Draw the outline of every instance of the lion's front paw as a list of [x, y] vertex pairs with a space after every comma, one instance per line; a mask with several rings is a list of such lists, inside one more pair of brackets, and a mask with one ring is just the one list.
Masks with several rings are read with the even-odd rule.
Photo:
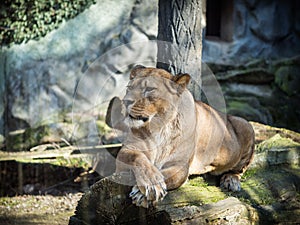
[[135, 185], [132, 189], [132, 190], [129, 196], [130, 197], [132, 198], [132, 203], [138, 206], [143, 206], [141, 207], [147, 208], [149, 207], [151, 202], [148, 201], [144, 194], [142, 194], [137, 186]]
[[223, 189], [230, 191], [236, 192], [241, 190], [240, 177], [240, 175], [236, 174], [224, 174], [221, 178], [220, 183], [220, 187]]
[[167, 189], [166, 184], [164, 180], [164, 177], [158, 169], [153, 166], [152, 167], [148, 167], [144, 169], [136, 169], [134, 172], [136, 179], [136, 184], [133, 188], [131, 194], [130, 192], [130, 196], [133, 200], [133, 203], [139, 206], [144, 206], [148, 207], [151, 205], [155, 205], [158, 201], [163, 199], [167, 193]]
[[139, 187], [136, 185], [133, 187], [131, 192], [129, 196], [132, 198], [132, 203], [138, 206], [143, 206], [141, 207], [147, 208], [150, 206], [155, 206], [158, 201], [163, 199], [166, 196], [167, 192], [165, 185], [166, 184], [161, 185], [161, 184], [157, 185], [153, 185], [152, 187], [148, 186], [144, 187]]

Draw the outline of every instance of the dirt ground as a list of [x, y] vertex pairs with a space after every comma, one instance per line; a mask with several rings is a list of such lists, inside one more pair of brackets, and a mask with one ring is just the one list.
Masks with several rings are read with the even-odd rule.
[[66, 194], [62, 196], [42, 195], [26, 195], [11, 197], [4, 197], [0, 198], [0, 225], [11, 225], [15, 224], [30, 225], [64, 225], [68, 224], [69, 218], [72, 214], [73, 216], [78, 201], [81, 197], [83, 193], [77, 192], [79, 193], [72, 193]]

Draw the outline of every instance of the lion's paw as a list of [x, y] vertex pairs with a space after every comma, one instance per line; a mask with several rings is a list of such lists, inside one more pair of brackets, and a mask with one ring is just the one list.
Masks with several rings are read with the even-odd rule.
[[133, 187], [131, 192], [128, 196], [132, 198], [132, 203], [138, 206], [143, 206], [141, 207], [147, 208], [150, 206], [155, 206], [158, 201], [163, 199], [166, 196], [167, 192], [165, 185], [166, 184], [162, 185], [157, 185], [149, 187], [139, 187], [136, 185]]
[[150, 204], [150, 203], [147, 199], [144, 194], [141, 193], [137, 186], [134, 186], [132, 189], [131, 193], [129, 194], [129, 197], [133, 198], [132, 199], [132, 203], [138, 206], [143, 206], [141, 207], [148, 208]]
[[221, 178], [220, 183], [220, 187], [223, 189], [230, 191], [236, 192], [241, 190], [240, 177], [240, 175], [238, 174], [224, 174]]

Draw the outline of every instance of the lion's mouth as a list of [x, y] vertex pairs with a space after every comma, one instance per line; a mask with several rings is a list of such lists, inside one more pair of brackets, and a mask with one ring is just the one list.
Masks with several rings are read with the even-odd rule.
[[130, 114], [129, 113], [129, 117], [134, 120], [139, 120], [144, 122], [144, 123], [148, 121], [149, 121], [149, 117], [138, 116], [134, 116]]

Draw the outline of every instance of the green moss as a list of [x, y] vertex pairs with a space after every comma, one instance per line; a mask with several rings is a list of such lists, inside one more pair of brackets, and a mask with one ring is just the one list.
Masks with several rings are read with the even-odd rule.
[[282, 66], [276, 71], [275, 76], [275, 82], [281, 90], [283, 90], [286, 94], [290, 96], [295, 94], [299, 93], [299, 88], [300, 80], [299, 76], [300, 68], [299, 66]]
[[213, 185], [210, 185], [206, 182], [205, 182], [203, 178], [199, 176], [191, 179], [177, 190], [173, 192], [171, 192], [165, 197], [169, 199], [168, 203], [169, 202], [176, 202], [177, 205], [184, 205], [188, 203], [191, 203], [195, 205], [199, 205], [213, 203], [217, 202], [226, 198], [227, 197], [225, 193], [220, 190], [221, 189]]
[[13, 207], [19, 204], [18, 202], [13, 200], [12, 198], [8, 197], [1, 197], [0, 200], [0, 206], [9, 207]]
[[292, 172], [288, 172], [291, 170], [275, 167], [269, 167], [264, 169], [251, 169], [246, 171], [242, 178], [241, 187], [242, 185], [242, 191], [238, 193], [230, 193], [228, 194], [239, 198], [240, 200], [253, 205], [271, 205], [277, 203], [281, 201], [280, 192], [285, 191], [286, 185], [292, 181], [294, 176], [295, 171], [299, 171], [299, 167], [297, 168], [293, 168]]
[[170, 198], [170, 202], [175, 202], [179, 205], [185, 205], [187, 202], [195, 205], [199, 205], [212, 203], [217, 202], [231, 196], [236, 197], [240, 200], [248, 204], [253, 205], [270, 205], [274, 204], [278, 202], [280, 198], [280, 190], [285, 187], [282, 186], [282, 182], [287, 182], [293, 175], [288, 173], [286, 170], [278, 168], [270, 168], [260, 169], [254, 168], [246, 171], [241, 180], [241, 184], [242, 190], [239, 192], [229, 192], [223, 191], [218, 187], [214, 185], [211, 185], [208, 183], [200, 176], [195, 177], [191, 179], [185, 184], [177, 190], [175, 191], [176, 195], [171, 192], [165, 198]]
[[263, 152], [267, 150], [274, 149], [289, 149], [294, 148], [298, 149], [300, 148], [300, 144], [296, 142], [289, 138], [282, 137], [280, 134], [277, 134], [272, 137], [262, 142], [256, 146], [256, 151], [259, 152]]
[[249, 120], [253, 120], [255, 118], [258, 120], [262, 120], [264, 112], [264, 110], [256, 99], [251, 97], [232, 97], [234, 98], [230, 98], [226, 99], [227, 103], [227, 113], [230, 114], [240, 116], [244, 118]]
[[110, 130], [111, 132], [111, 129], [105, 122], [101, 120], [97, 120], [96, 123], [99, 133], [102, 135], [107, 134]]
[[85, 160], [81, 158], [70, 158], [58, 157], [52, 164], [54, 165], [66, 167], [73, 168], [82, 168], [87, 169], [92, 166]]

